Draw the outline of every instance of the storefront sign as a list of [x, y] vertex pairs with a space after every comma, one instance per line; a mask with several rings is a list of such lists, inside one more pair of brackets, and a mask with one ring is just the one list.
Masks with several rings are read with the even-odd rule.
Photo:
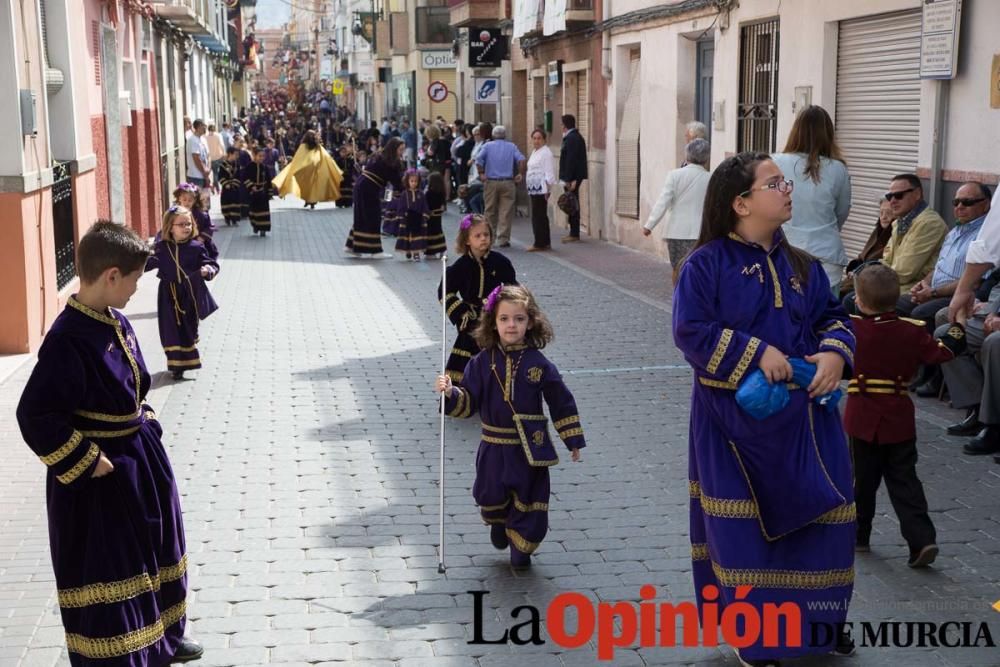
[[508, 38], [502, 35], [499, 28], [469, 28], [469, 54], [468, 65], [472, 68], [493, 68], [500, 67], [503, 60], [508, 58]]
[[376, 74], [373, 60], [370, 55], [360, 56], [357, 63], [358, 73], [358, 81], [361, 83], [374, 83], [376, 80]]
[[561, 77], [562, 71], [561, 69], [562, 61], [552, 61], [547, 64], [548, 82], [549, 86], [557, 86], [561, 84]]
[[432, 51], [421, 51], [421, 65], [422, 69], [454, 69], [457, 65], [457, 61], [450, 50], [436, 50]]

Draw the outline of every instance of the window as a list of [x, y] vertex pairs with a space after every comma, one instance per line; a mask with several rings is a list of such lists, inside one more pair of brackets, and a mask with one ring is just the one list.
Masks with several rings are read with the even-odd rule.
[[640, 132], [641, 110], [640, 51], [634, 49], [630, 54], [630, 73], [626, 97], [620, 117], [616, 148], [616, 172], [617, 178], [616, 213], [624, 217], [639, 218], [640, 166]]
[[455, 37], [454, 31], [450, 24], [450, 12], [448, 7], [418, 7], [416, 11], [416, 40], [418, 44], [446, 44], [450, 45]]
[[772, 19], [767, 21], [742, 26], [740, 36], [740, 87], [737, 124], [738, 128], [737, 146], [739, 151], [752, 151], [773, 152], [776, 147], [776, 132], [779, 37], [779, 19]]

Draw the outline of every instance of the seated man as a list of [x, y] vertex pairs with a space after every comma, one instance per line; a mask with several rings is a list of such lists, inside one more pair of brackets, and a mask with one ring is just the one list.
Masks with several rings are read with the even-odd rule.
[[[978, 432], [976, 436], [962, 448], [965, 453], [971, 455], [982, 455], [1000, 452], [1000, 311], [1000, 286], [992, 289], [990, 301], [978, 309], [966, 324], [967, 350], [955, 359], [941, 366], [953, 406], [968, 410], [965, 421], [948, 427], [949, 435], [967, 435]], [[935, 336], [945, 336], [950, 324], [946, 323], [936, 330]]]
[[[924, 200], [921, 182], [915, 174], [900, 174], [893, 178], [885, 198], [890, 203], [895, 220], [891, 236], [884, 252], [882, 261], [893, 269], [899, 276], [901, 292], [907, 292], [935, 267], [939, 251], [949, 228], [939, 214], [928, 206]], [[856, 314], [853, 291], [844, 298], [843, 305], [849, 314]]]
[[[970, 244], [977, 236], [990, 206], [991, 193], [988, 187], [978, 182], [967, 182], [959, 188], [953, 201], [956, 223], [946, 236], [934, 269], [913, 286], [907, 294], [902, 294], [895, 308], [900, 315], [924, 321], [929, 330], [933, 331], [935, 314], [949, 303], [964, 269], [966, 253]], [[935, 366], [921, 371], [920, 378], [913, 385], [918, 396], [935, 396], [939, 394], [942, 376], [939, 367]]]

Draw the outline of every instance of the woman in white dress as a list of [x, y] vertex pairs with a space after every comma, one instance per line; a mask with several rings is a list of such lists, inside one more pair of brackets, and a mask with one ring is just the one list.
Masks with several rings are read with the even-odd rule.
[[547, 138], [546, 133], [540, 129], [535, 129], [531, 136], [533, 146], [533, 150], [527, 162], [526, 183], [531, 205], [531, 219], [534, 236], [534, 244], [526, 250], [532, 252], [551, 249], [550, 231], [547, 206], [552, 185], [557, 181], [554, 157], [546, 142]]

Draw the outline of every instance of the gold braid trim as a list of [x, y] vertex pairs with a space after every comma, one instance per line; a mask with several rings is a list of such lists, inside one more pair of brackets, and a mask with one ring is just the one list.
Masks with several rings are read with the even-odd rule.
[[57, 480], [63, 484], [69, 484], [74, 481], [89, 468], [92, 463], [98, 458], [100, 451], [98, 447], [95, 443], [91, 443], [87, 452], [71, 469], [64, 473], [57, 476]]
[[700, 481], [688, 480], [689, 490], [689, 496], [692, 498], [699, 498], [701, 494]]
[[775, 300], [774, 302], [775, 308], [783, 308], [783, 297], [779, 279], [777, 272], [770, 255], [767, 256], [767, 263], [773, 280], [775, 291]]
[[828, 333], [837, 330], [841, 330], [850, 335], [852, 339], [856, 339], [854, 332], [841, 321], [835, 321], [829, 326], [819, 330], [819, 333]]
[[579, 423], [579, 415], [572, 415], [572, 416], [561, 419], [553, 423], [553, 427], [557, 430], [574, 423]]
[[578, 427], [558, 432], [561, 439], [565, 441], [570, 438], [576, 436], [582, 436], [584, 433], [582, 427]]
[[548, 511], [549, 507], [548, 503], [541, 502], [523, 503], [518, 497], [516, 493], [512, 492], [511, 493], [515, 507], [518, 511], [525, 512]]
[[499, 427], [490, 425], [483, 422], [481, 426], [483, 430], [487, 430], [495, 433], [508, 434], [517, 434], [518, 432], [516, 428], [503, 427]]
[[717, 370], [723, 358], [732, 339], [734, 333], [732, 329], [726, 328], [722, 330], [719, 341], [709, 362], [705, 370], [710, 374], [714, 374]]
[[78, 654], [91, 659], [110, 659], [130, 654], [153, 645], [164, 636], [165, 628], [176, 624], [186, 614], [186, 600], [181, 602], [165, 610], [155, 622], [149, 625], [125, 634], [109, 637], [92, 638], [73, 633], [66, 633], [66, 642], [69, 652]]
[[501, 445], [520, 445], [521, 443], [520, 438], [500, 438], [484, 435], [480, 436], [482, 441], [490, 444]]
[[455, 356], [465, 357], [466, 358], [470, 358], [474, 355], [470, 352], [454, 347], [450, 353]]
[[707, 515], [719, 518], [736, 519], [755, 519], [760, 515], [756, 503], [751, 499], [726, 499], [716, 498], [702, 494], [699, 498], [703, 512]]
[[852, 365], [854, 362], [854, 356], [853, 352], [848, 345], [837, 339], [829, 338], [825, 338], [820, 341], [819, 345], [820, 347], [827, 346], [836, 348], [844, 353]]
[[456, 298], [454, 302], [448, 307], [446, 313], [449, 318], [455, 310], [464, 302]]
[[709, 552], [707, 543], [691, 543], [691, 561], [698, 561], [709, 560]]
[[73, 414], [90, 420], [107, 422], [112, 423], [122, 423], [132, 421], [140, 416], [140, 411], [138, 410], [132, 414], [128, 415], [115, 415], [97, 412], [82, 410], [75, 410]]
[[804, 571], [800, 570], [733, 569], [725, 568], [712, 561], [712, 568], [720, 584], [726, 587], [749, 586], [757, 588], [809, 589], [814, 590], [853, 585], [854, 580], [854, 568], [835, 570]]
[[497, 505], [484, 505], [479, 507], [480, 512], [492, 512], [499, 511], [505, 509], [509, 506], [510, 502], [510, 498], [509, 498], [501, 504]]
[[854, 502], [842, 505], [822, 515], [815, 520], [814, 523], [829, 524], [838, 524], [851, 523], [856, 520], [856, 506]]
[[50, 466], [57, 463], [73, 452], [82, 440], [83, 436], [79, 431], [74, 430], [72, 435], [68, 441], [61, 446], [55, 451], [45, 456], [38, 457], [43, 463]]
[[77, 608], [100, 604], [112, 604], [128, 600], [143, 594], [160, 590], [161, 584], [180, 579], [186, 571], [187, 563], [186, 553], [176, 565], [163, 567], [158, 574], [151, 576], [146, 572], [124, 580], [92, 584], [76, 588], [58, 590], [59, 606], [63, 608]]
[[532, 542], [528, 541], [515, 530], [508, 527], [505, 532], [511, 544], [522, 553], [529, 554], [533, 553], [541, 543]]
[[728, 378], [728, 382], [732, 384], [738, 384], [749, 367], [756, 352], [761, 343], [760, 339], [756, 337], [751, 337], [735, 368]]

